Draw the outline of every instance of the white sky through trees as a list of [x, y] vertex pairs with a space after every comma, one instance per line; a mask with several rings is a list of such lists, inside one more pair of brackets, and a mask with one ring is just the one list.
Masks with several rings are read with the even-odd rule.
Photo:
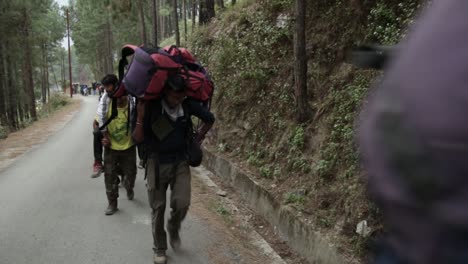
[[[64, 6], [68, 5], [68, 1], [70, 0], [55, 0], [55, 2], [57, 2], [60, 6]], [[66, 49], [68, 48], [67, 39], [66, 37], [64, 38], [63, 38], [61, 43], [62, 47], [64, 47]], [[71, 43], [69, 44], [73, 45], [73, 42], [70, 38]]]

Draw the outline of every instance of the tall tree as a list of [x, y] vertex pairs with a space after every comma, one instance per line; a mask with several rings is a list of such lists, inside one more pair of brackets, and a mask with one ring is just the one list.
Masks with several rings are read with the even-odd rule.
[[174, 26], [176, 42], [176, 46], [180, 47], [180, 37], [178, 13], [178, 5], [177, 0], [172, 0], [173, 8], [173, 12]]
[[159, 18], [158, 9], [158, 0], [152, 0], [152, 10], [153, 34], [153, 42], [155, 46], [158, 46], [158, 16]]
[[5, 50], [4, 46], [5, 46], [4, 42], [0, 43], [0, 126], [6, 126], [8, 122], [7, 117], [7, 110], [6, 99], [8, 95], [7, 92], [6, 76], [5, 72], [7, 65], [5, 61], [6, 59]]
[[188, 34], [187, 23], [187, 0], [183, 0], [183, 5], [182, 10], [183, 14], [184, 28], [184, 35], [185, 43], [187, 43]]
[[[8, 111], [9, 124], [11, 129], [15, 130], [19, 128], [18, 116], [17, 111], [18, 104], [17, 89], [13, 69], [11, 66], [13, 62], [12, 63], [12, 59], [13, 53], [8, 53], [4, 56], [6, 56], [6, 77], [7, 83], [6, 83], [9, 88], [8, 99], [9, 102]], [[7, 41], [5, 46], [11, 48], [11, 44]], [[28, 87], [28, 91], [31, 91], [30, 87]], [[34, 104], [35, 106], [35, 101]]]
[[200, 6], [199, 22], [201, 25], [206, 24], [215, 16], [215, 7], [214, 0], [199, 0], [200, 2], [199, 6]]
[[191, 0], [192, 2], [192, 33], [194, 32], [196, 23], [197, 7], [198, 4], [196, 3], [200, 0]]
[[224, 0], [216, 0], [217, 2], [217, 4], [220, 9], [224, 9], [225, 8], [224, 4]]
[[233, 7], [236, 3], [236, 0], [232, 0], [231, 2]]
[[37, 114], [35, 104], [36, 106], [35, 100], [34, 83], [33, 79], [32, 50], [30, 36], [31, 23], [30, 19], [30, 15], [26, 7], [23, 7], [22, 14], [24, 19], [23, 26], [23, 42], [25, 54], [24, 67], [24, 75], [25, 80], [24, 84], [27, 89], [27, 93], [29, 105], [29, 113], [32, 120], [35, 121], [37, 120]]
[[143, 1], [141, 0], [137, 0], [138, 10], [140, 21], [141, 39], [141, 40], [144, 45], [147, 45], [147, 40], [146, 29], [144, 12]]
[[295, 5], [296, 19], [294, 39], [294, 47], [295, 65], [294, 69], [295, 75], [295, 87], [296, 109], [297, 114], [296, 117], [299, 122], [303, 122], [307, 119], [309, 108], [308, 104], [307, 83], [307, 67], [306, 44], [305, 30], [306, 8], [306, 0], [296, 0]]
[[[105, 28], [106, 36], [106, 55], [107, 53], [106, 60], [106, 73], [112, 73], [113, 71], [113, 54], [112, 49], [113, 51], [112, 44], [113, 40], [111, 24], [110, 16], [108, 14], [107, 18], [106, 29]], [[144, 21], [143, 19], [142, 37], [143, 37], [142, 41], [146, 46], [146, 31], [144, 25]]]
[[208, 22], [211, 21], [212, 18], [215, 17], [215, 1], [213, 0], [206, 0], [207, 16], [208, 20], [207, 20]]

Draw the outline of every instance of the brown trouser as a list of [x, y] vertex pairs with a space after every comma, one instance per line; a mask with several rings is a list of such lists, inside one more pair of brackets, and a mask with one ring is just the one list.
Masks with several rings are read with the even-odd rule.
[[109, 148], [105, 148], [104, 155], [104, 177], [105, 185], [107, 196], [109, 200], [114, 200], [118, 198], [118, 185], [120, 181], [118, 177], [118, 166], [123, 174], [124, 178], [123, 186], [124, 185], [126, 189], [133, 189], [134, 187], [137, 172], [136, 167], [136, 150], [134, 145], [128, 149], [120, 151], [118, 150], [113, 150]]
[[190, 205], [191, 193], [191, 180], [190, 167], [186, 161], [170, 164], [163, 164], [159, 166], [159, 179], [156, 181], [156, 162], [152, 159], [148, 159], [147, 168], [148, 193], [149, 203], [152, 209], [152, 229], [154, 244], [154, 252], [167, 250], [167, 238], [164, 226], [164, 217], [166, 206], [166, 193], [169, 186], [171, 189], [170, 203], [171, 213], [167, 226], [174, 230], [180, 230], [181, 224], [187, 213]]

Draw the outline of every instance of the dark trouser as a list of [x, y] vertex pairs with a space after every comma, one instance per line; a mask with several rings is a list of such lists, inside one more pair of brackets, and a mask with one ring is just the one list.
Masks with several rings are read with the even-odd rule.
[[143, 161], [142, 165], [145, 166], [146, 164], [147, 155], [146, 152], [146, 146], [143, 144], [141, 144], [137, 146], [138, 155], [140, 160]]
[[105, 148], [104, 157], [104, 175], [105, 185], [107, 196], [109, 200], [114, 200], [118, 198], [118, 185], [120, 181], [118, 177], [118, 167], [124, 175], [125, 180], [123, 184], [126, 189], [133, 189], [135, 182], [137, 170], [136, 169], [136, 150], [134, 145], [128, 149], [120, 151], [116, 150], [113, 150], [109, 148]]
[[102, 140], [103, 136], [101, 131], [97, 130], [99, 131], [93, 131], [93, 136], [94, 138], [93, 143], [94, 155], [95, 161], [103, 162], [102, 161], [102, 157], [103, 151]]
[[169, 186], [171, 190], [170, 202], [171, 214], [168, 224], [168, 228], [175, 230], [180, 230], [181, 224], [186, 216], [190, 205], [191, 193], [191, 180], [190, 167], [186, 161], [169, 164], [161, 164], [159, 167], [159, 180], [156, 182], [156, 172], [157, 166], [154, 159], [148, 159], [147, 166], [148, 195], [149, 199], [149, 203], [152, 209], [152, 228], [155, 252], [167, 250], [167, 238], [164, 226], [164, 217], [166, 206], [166, 193]]

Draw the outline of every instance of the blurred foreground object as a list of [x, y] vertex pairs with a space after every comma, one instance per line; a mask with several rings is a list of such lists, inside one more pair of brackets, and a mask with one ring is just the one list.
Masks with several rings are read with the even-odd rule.
[[383, 82], [369, 98], [369, 102], [362, 114], [359, 135], [360, 148], [365, 166], [368, 172], [369, 191], [382, 212], [388, 233], [382, 245], [379, 249], [374, 263], [409, 264], [433, 264], [468, 263], [468, 20], [466, 16], [468, 8], [468, 1], [452, 0], [434, 1], [412, 29], [407, 39], [398, 46], [398, 53], [385, 70]]

